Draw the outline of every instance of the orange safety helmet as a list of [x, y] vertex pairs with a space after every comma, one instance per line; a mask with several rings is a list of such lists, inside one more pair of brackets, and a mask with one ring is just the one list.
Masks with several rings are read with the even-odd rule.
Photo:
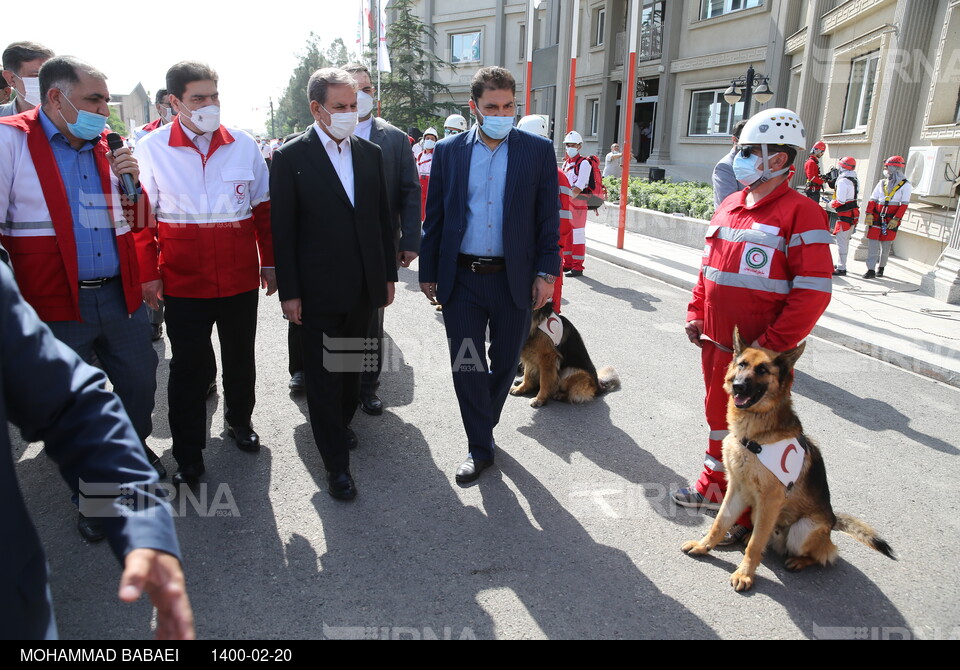
[[856, 160], [852, 157], [847, 156], [840, 159], [839, 164], [839, 168], [846, 170], [854, 170], [856, 167]]
[[885, 162], [883, 167], [895, 167], [901, 169], [905, 169], [905, 161], [903, 157], [898, 155], [895, 155], [888, 158]]
[[827, 148], [826, 144], [822, 141], [818, 141], [812, 146], [811, 152], [815, 151], [819, 151], [824, 152]]

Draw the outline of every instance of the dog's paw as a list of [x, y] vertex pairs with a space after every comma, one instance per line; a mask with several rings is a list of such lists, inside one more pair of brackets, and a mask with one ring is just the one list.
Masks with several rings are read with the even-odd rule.
[[739, 568], [730, 576], [730, 582], [737, 592], [747, 591], [753, 586], [754, 580], [754, 574], [749, 574], [741, 568]]
[[539, 408], [546, 404], [546, 400], [538, 397], [534, 397], [530, 402], [530, 406], [534, 408]]
[[682, 545], [681, 550], [690, 555], [705, 555], [710, 552], [708, 548], [707, 548], [698, 541], [688, 541]]
[[509, 391], [510, 394], [516, 396], [522, 396], [529, 390], [524, 386], [522, 381], [511, 388]]
[[817, 562], [809, 557], [803, 556], [797, 557], [790, 557], [785, 560], [785, 566], [789, 571], [797, 572], [802, 570]]

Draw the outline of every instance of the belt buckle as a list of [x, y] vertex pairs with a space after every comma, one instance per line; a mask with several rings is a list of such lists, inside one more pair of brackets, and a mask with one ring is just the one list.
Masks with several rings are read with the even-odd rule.
[[476, 268], [481, 268], [486, 265], [492, 265], [494, 260], [492, 257], [477, 257], [471, 264], [470, 268], [472, 272], [477, 273], [478, 269]]

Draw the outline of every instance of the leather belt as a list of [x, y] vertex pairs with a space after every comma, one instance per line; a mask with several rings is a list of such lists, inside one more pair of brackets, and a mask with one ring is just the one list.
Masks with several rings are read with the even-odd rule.
[[92, 289], [99, 288], [111, 282], [118, 280], [120, 276], [113, 276], [115, 277], [102, 278], [87, 280], [79, 280], [79, 287], [82, 289]]
[[498, 272], [505, 268], [505, 262], [503, 257], [485, 257], [462, 254], [458, 254], [457, 261], [458, 266], [464, 268], [468, 269], [477, 274], [490, 274]]

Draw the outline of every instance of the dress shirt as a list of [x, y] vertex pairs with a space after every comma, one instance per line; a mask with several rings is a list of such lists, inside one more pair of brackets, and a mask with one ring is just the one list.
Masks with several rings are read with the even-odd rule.
[[196, 133], [185, 125], [181, 119], [180, 123], [181, 127], [188, 139], [190, 139], [203, 156], [207, 156], [210, 146], [212, 133]]
[[356, 136], [369, 141], [371, 131], [374, 121], [374, 117], [371, 115], [367, 120], [359, 122], [353, 134]]
[[314, 128], [341, 182], [351, 204], [354, 205], [354, 176], [351, 147], [349, 138], [342, 140], [339, 144], [332, 138], [315, 121]]
[[[116, 233], [105, 197], [93, 150], [94, 143], [86, 140], [79, 150], [73, 148], [41, 108], [39, 117], [46, 136], [51, 146], [66, 192], [71, 212], [78, 259], [78, 279], [84, 280], [115, 277], [121, 274], [116, 244]], [[122, 213], [116, 211], [117, 220], [122, 219]]]
[[482, 141], [479, 129], [476, 133], [471, 155], [467, 195], [466, 229], [463, 236], [460, 248], [461, 253], [477, 256], [487, 256], [500, 257], [504, 256], [503, 231], [503, 217], [504, 195], [508, 162], [508, 148], [509, 135], [493, 151]]

